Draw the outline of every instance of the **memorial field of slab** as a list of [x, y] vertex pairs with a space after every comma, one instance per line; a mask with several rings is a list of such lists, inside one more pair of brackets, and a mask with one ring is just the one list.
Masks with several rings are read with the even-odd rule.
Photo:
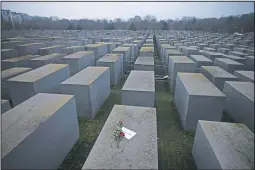
[[215, 58], [214, 63], [215, 66], [218, 66], [223, 69], [232, 74], [234, 74], [234, 71], [239, 70], [244, 70], [245, 68], [244, 64], [237, 62], [228, 58]]
[[52, 46], [41, 48], [38, 50], [38, 54], [42, 56], [45, 55], [47, 55], [53, 53], [60, 53], [62, 48], [64, 48], [64, 46], [62, 45], [54, 45], [56, 46]]
[[154, 57], [143, 57], [139, 56], [136, 60], [134, 64], [134, 70], [138, 70], [149, 71], [154, 71]]
[[234, 75], [240, 79], [238, 80], [250, 82], [254, 83], [254, 71], [248, 71], [238, 70], [240, 71], [236, 71], [235, 70]]

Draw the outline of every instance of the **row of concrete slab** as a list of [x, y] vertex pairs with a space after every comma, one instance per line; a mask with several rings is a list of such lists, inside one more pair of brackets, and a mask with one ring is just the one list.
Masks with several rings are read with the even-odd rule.
[[[236, 44], [225, 43], [230, 39], [235, 39], [232, 35], [220, 37], [220, 35], [202, 36], [194, 34], [190, 35], [163, 34], [158, 32], [155, 37], [161, 60], [164, 62], [165, 69], [168, 73], [169, 88], [174, 96], [174, 100], [180, 119], [183, 129], [190, 132], [195, 132], [195, 138], [192, 151], [193, 156], [198, 169], [254, 169], [254, 49], [251, 44], [255, 40], [247, 40], [246, 46], [237, 43], [246, 37], [236, 38], [239, 41], [232, 41]], [[230, 116], [237, 123], [222, 122], [223, 112]]]

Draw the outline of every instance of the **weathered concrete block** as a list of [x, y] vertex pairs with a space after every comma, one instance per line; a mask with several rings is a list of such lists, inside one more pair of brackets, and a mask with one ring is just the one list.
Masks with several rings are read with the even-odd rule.
[[161, 47], [161, 53], [160, 51], [161, 60], [164, 61], [165, 61], [165, 56], [166, 50], [172, 49], [176, 49], [177, 48], [168, 44], [163, 44]]
[[112, 52], [114, 54], [122, 54], [123, 55], [123, 59], [126, 60], [130, 60], [131, 53], [130, 52], [130, 47], [119, 47], [115, 48]]
[[1, 60], [3, 60], [17, 57], [17, 51], [14, 49], [2, 49], [1, 52]]
[[38, 93], [42, 93], [46, 92], [53, 93], [57, 93], [61, 92], [59, 86], [61, 82], [67, 79], [70, 75], [69, 69], [68, 65], [64, 64], [48, 64], [44, 66], [43, 66], [31, 71], [25, 73], [10, 79], [7, 81], [13, 105], [14, 106], [15, 106], [28, 99]]
[[224, 54], [218, 52], [206, 51], [202, 51], [201, 54], [213, 61], [214, 61], [215, 58], [223, 58], [224, 56]]
[[229, 73], [223, 69], [217, 66], [202, 66], [201, 69], [201, 73], [208, 79], [218, 88], [222, 91], [223, 90], [225, 81], [238, 81], [238, 78], [235, 76]]
[[125, 83], [122, 88], [122, 104], [125, 105], [141, 106], [148, 107], [154, 107], [155, 93], [155, 87], [154, 72], [152, 71], [142, 71], [132, 70], [129, 75]]
[[196, 65], [194, 61], [185, 56], [169, 56], [169, 60], [168, 75], [168, 81], [170, 89], [173, 95], [175, 93], [175, 89], [176, 81], [177, 72], [188, 72], [192, 73], [195, 72]]
[[64, 53], [69, 54], [67, 55], [75, 53], [79, 51], [85, 51], [85, 46], [73, 46], [69, 47], [66, 47], [61, 49], [61, 52]]
[[76, 105], [77, 109], [78, 116], [83, 117], [90, 118], [94, 119], [102, 104], [103, 104], [110, 94], [111, 89], [110, 88], [110, 71], [109, 67], [86, 67], [88, 68], [84, 69], [78, 73], [66, 80], [61, 83], [61, 87], [62, 93], [66, 94], [70, 94], [75, 96]]
[[102, 57], [107, 54], [107, 45], [105, 44], [89, 44], [85, 46], [85, 50], [88, 51], [93, 51], [94, 53], [94, 57], [96, 60]]
[[119, 54], [107, 54], [107, 55], [103, 57], [96, 61], [96, 66], [102, 66], [109, 67], [110, 69], [110, 79], [111, 85], [117, 85], [118, 82], [122, 76], [123, 72], [123, 55]]
[[[156, 109], [154, 108], [133, 106], [121, 105], [114, 105], [114, 106], [107, 120], [94, 145], [82, 169], [128, 169], [132, 168], [137, 169], [158, 169], [158, 160], [157, 137], [157, 128]], [[125, 127], [137, 133], [133, 138], [129, 140], [124, 138], [120, 141], [119, 148], [116, 146], [116, 142], [114, 137], [113, 132], [116, 126], [121, 119]]]
[[41, 67], [50, 63], [61, 64], [63, 64], [62, 57], [66, 56], [66, 54], [64, 53], [53, 53], [51, 54], [42, 56], [34, 58], [28, 60], [28, 64], [31, 68], [35, 69]]
[[217, 51], [218, 52], [225, 54], [228, 54], [229, 50], [230, 51], [232, 50], [228, 48], [218, 48]]
[[244, 64], [237, 62], [228, 58], [215, 58], [214, 63], [215, 66], [218, 66], [223, 69], [232, 74], [234, 74], [234, 71], [239, 70], [244, 70], [245, 67]]
[[114, 42], [98, 42], [98, 44], [105, 44], [107, 47], [107, 53], [111, 53], [113, 49], [117, 48], [116, 47], [116, 43]]
[[138, 57], [134, 64], [134, 70], [138, 70], [149, 71], [154, 71], [154, 57]]
[[1, 78], [1, 97], [8, 100], [11, 100], [10, 92], [8, 86], [7, 80], [24, 73], [32, 70], [30, 69], [32, 68], [17, 67], [16, 67], [2, 71]]
[[136, 44], [124, 44], [121, 46], [126, 47], [130, 47], [130, 49], [131, 61], [134, 61], [137, 56], [138, 52], [138, 49]]
[[204, 76], [200, 73], [177, 73], [176, 85], [175, 94], [174, 100], [176, 105], [182, 125], [185, 131], [195, 132], [198, 120], [208, 120], [221, 121], [222, 116], [223, 112], [223, 108], [225, 99], [225, 95], [218, 89]]
[[241, 81], [245, 81], [254, 83], [254, 71], [236, 71], [235, 70], [234, 75], [240, 79]]
[[245, 64], [246, 63], [246, 59], [244, 58], [232, 55], [223, 55], [224, 58], [227, 58], [235, 61], [240, 63]]
[[254, 135], [246, 126], [242, 124], [228, 123], [223, 122], [207, 121], [199, 120], [196, 131], [192, 152], [196, 165], [198, 169], [254, 169]]
[[190, 59], [196, 63], [196, 65], [195, 72], [200, 73], [201, 67], [202, 66], [209, 66], [213, 65], [213, 64], [212, 60], [211, 60], [206, 57], [202, 55], [190, 55]]
[[229, 51], [228, 54], [230, 55], [234, 55], [239, 57], [243, 57], [243, 58], [247, 56], [248, 56], [248, 54], [237, 51]]
[[254, 132], [254, 84], [250, 82], [228, 81], [226, 81], [224, 87], [223, 92], [226, 96], [226, 103], [224, 107], [224, 109], [236, 122], [245, 124], [250, 130]]
[[209, 51], [216, 52], [216, 49], [207, 47], [205, 47], [201, 50], [205, 51]]
[[181, 51], [185, 56], [190, 57], [190, 55], [200, 55], [200, 54], [199, 50], [191, 47], [186, 47], [181, 49], [183, 50]]
[[154, 47], [142, 47], [140, 50], [140, 56], [143, 57], [154, 57]]
[[75, 53], [74, 53], [70, 55], [64, 56], [66, 57], [62, 57], [62, 59], [64, 63], [69, 65], [70, 69], [70, 74], [71, 76], [77, 73], [85, 68], [89, 66], [95, 66], [95, 62], [94, 53], [93, 51], [80, 51]]
[[11, 109], [11, 107], [9, 101], [4, 99], [1, 99], [1, 114], [2, 114]]
[[3, 169], [36, 169], [40, 168], [45, 169], [57, 169], [75, 144], [79, 137], [79, 130], [74, 97], [69, 95], [55, 94], [39, 93], [12, 109], [2, 114], [2, 152], [1, 156], [2, 166]]
[[254, 70], [254, 56], [246, 56], [245, 59], [246, 59], [245, 66], [246, 70]]
[[62, 48], [64, 48], [64, 46], [62, 45], [54, 45], [56, 46], [52, 46], [41, 48], [40, 47], [38, 54], [42, 56], [43, 55], [47, 55], [53, 53], [60, 53]]
[[5, 42], [1, 42], [1, 48], [4, 49], [15, 49], [16, 47], [16, 45], [26, 44], [26, 42], [24, 41], [7, 41]]
[[36, 55], [38, 54], [38, 50], [41, 48], [44, 48], [45, 46], [45, 44], [41, 43], [33, 43], [29, 44], [17, 45], [16, 48], [17, 51], [19, 56], [31, 54]]
[[28, 67], [30, 66], [28, 62], [28, 60], [34, 58], [39, 57], [39, 55], [27, 55], [25, 56], [17, 57], [9, 59], [3, 60], [1, 62], [1, 70], [5, 70], [15, 67]]
[[208, 47], [210, 45], [203, 43], [196, 43], [195, 45], [199, 47], [201, 51], [204, 47]]

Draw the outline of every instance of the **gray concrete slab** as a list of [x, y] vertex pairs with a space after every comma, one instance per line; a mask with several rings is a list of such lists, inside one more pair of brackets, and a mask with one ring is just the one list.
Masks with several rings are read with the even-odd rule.
[[1, 60], [3, 60], [17, 57], [18, 55], [16, 50], [14, 49], [2, 49], [1, 52]]
[[246, 63], [246, 59], [245, 58], [232, 55], [223, 55], [224, 58], [227, 58], [235, 61], [240, 63], [245, 64]]
[[228, 54], [229, 50], [230, 51], [232, 50], [228, 48], [218, 48], [217, 51], [218, 52], [225, 54]]
[[1, 100], [1, 114], [2, 114], [11, 109], [10, 102], [8, 100], [2, 99]]
[[87, 44], [89, 45], [85, 45], [85, 50], [88, 51], [93, 51], [94, 53], [94, 58], [97, 59], [101, 58], [102, 57], [107, 54], [107, 45], [105, 44]]
[[254, 131], [254, 84], [250, 82], [243, 82], [235, 81], [229, 82], [231, 81], [226, 81], [224, 87], [223, 92], [226, 96], [226, 104], [224, 105], [224, 109], [236, 122], [245, 124], [253, 133]]
[[224, 54], [218, 52], [206, 51], [202, 51], [201, 54], [203, 55], [214, 62], [214, 59], [217, 58], [223, 58], [223, 56]]
[[173, 95], [175, 93], [176, 81], [177, 72], [191, 72], [189, 73], [195, 72], [196, 65], [194, 61], [185, 56], [169, 56], [169, 60], [168, 75], [168, 81], [169, 87]]
[[56, 46], [51, 46], [38, 49], [38, 54], [42, 56], [45, 55], [47, 55], [53, 53], [60, 53], [62, 48], [64, 48], [64, 46], [62, 45], [54, 45]]
[[79, 51], [85, 51], [85, 46], [71, 46], [69, 47], [61, 48], [61, 52], [64, 53], [69, 54], [67, 55], [75, 53]]
[[44, 48], [45, 46], [45, 44], [41, 43], [33, 43], [29, 44], [17, 45], [16, 48], [17, 51], [19, 56], [31, 54], [36, 55], [38, 55], [38, 51], [40, 48]]
[[200, 55], [200, 53], [198, 49], [190, 47], [186, 47], [181, 49], [183, 50], [181, 51], [185, 56], [190, 57], [190, 55]]
[[[82, 169], [158, 169], [158, 157], [157, 136], [156, 109], [154, 108], [133, 106], [121, 105], [114, 105], [112, 110], [91, 151]], [[119, 121], [123, 121], [123, 126], [137, 133], [133, 138], [129, 140], [124, 138], [120, 141], [119, 148], [116, 146], [116, 142], [113, 133], [114, 130]]]
[[199, 120], [199, 122], [196, 131], [192, 152], [196, 165], [198, 169], [254, 169], [254, 135], [245, 125], [241, 124], [230, 123], [210, 121]]
[[122, 88], [122, 104], [125, 105], [141, 106], [146, 107], [154, 107], [155, 101], [155, 88], [154, 71], [142, 71], [132, 70], [129, 75], [125, 83]]
[[225, 81], [238, 81], [238, 79], [237, 77], [233, 75], [221, 68], [217, 66], [202, 66], [201, 69], [201, 73], [208, 79], [219, 89], [222, 91], [223, 90]]
[[202, 55], [190, 55], [190, 59], [196, 63], [196, 65], [195, 72], [200, 73], [201, 69], [201, 66], [209, 66], [213, 65], [213, 64], [212, 60], [211, 60], [206, 57]]
[[61, 82], [65, 80], [70, 76], [69, 69], [68, 65], [64, 64], [48, 64], [44, 66], [43, 66], [31, 71], [22, 74], [12, 78], [7, 81], [12, 101], [13, 106], [16, 106], [24, 101], [37, 94], [38, 93], [42, 93], [46, 92], [51, 93], [57, 93], [61, 92], [59, 86]]
[[110, 88], [110, 71], [109, 67], [91, 67], [89, 66], [73, 76], [69, 78], [61, 83], [61, 89], [63, 94], [67, 94], [74, 95], [75, 97], [77, 112], [79, 117], [84, 117], [92, 119], [94, 119], [97, 113], [102, 105], [108, 97], [110, 94], [111, 89]]
[[154, 57], [154, 47], [146, 47], [142, 46], [140, 50], [140, 56], [143, 57]]
[[1, 161], [3, 169], [57, 169], [68, 154], [69, 153], [79, 137], [79, 129], [74, 97], [69, 95], [55, 94], [39, 93], [12, 109], [2, 114], [2, 148]]
[[134, 70], [138, 70], [149, 71], [154, 71], [154, 57], [143, 57], [139, 56], [136, 60], [134, 64]]
[[245, 81], [254, 83], [254, 71], [249, 71], [239, 70], [241, 71], [236, 71], [235, 70], [234, 75], [239, 78], [240, 81]]
[[221, 121], [225, 99], [225, 95], [217, 88], [204, 76], [200, 73], [177, 73], [176, 86], [175, 95], [174, 99], [179, 115], [182, 124], [183, 130], [191, 132], [195, 132], [197, 125], [198, 120], [206, 120]]
[[234, 71], [239, 70], [244, 70], [245, 67], [244, 64], [237, 62], [228, 58], [215, 58], [214, 63], [215, 66], [218, 66], [223, 69], [232, 74], [234, 74]]
[[96, 66], [100, 66], [109, 67], [110, 69], [110, 77], [111, 85], [116, 86], [118, 82], [121, 78], [123, 74], [123, 55], [119, 54], [108, 54], [96, 61]]
[[248, 54], [237, 51], [229, 51], [228, 54], [230, 55], [234, 55], [239, 57], [243, 57], [243, 58], [247, 56], [248, 56]]
[[254, 70], [254, 56], [246, 56], [245, 59], [246, 59], [245, 66], [246, 70]]
[[75, 74], [89, 66], [95, 66], [95, 62], [94, 53], [93, 51], [80, 51], [63, 57], [62, 58], [63, 63], [68, 64], [70, 69], [70, 74], [71, 76]]

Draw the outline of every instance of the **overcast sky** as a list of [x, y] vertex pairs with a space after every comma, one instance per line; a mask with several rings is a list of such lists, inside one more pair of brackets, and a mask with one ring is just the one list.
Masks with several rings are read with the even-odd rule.
[[254, 12], [254, 2], [2, 2], [2, 9], [8, 9], [15, 12], [20, 12], [28, 14], [33, 16], [35, 15], [48, 17], [53, 16], [57, 16], [61, 18], [72, 19], [79, 19], [83, 18], [94, 19], [98, 18], [101, 19], [113, 19], [118, 17], [123, 19], [127, 19], [138, 15], [142, 17], [148, 14], [153, 15], [158, 19], [171, 19], [180, 18], [184, 16], [194, 16], [200, 18], [213, 17], [217, 17], [243, 14], [247, 13]]

